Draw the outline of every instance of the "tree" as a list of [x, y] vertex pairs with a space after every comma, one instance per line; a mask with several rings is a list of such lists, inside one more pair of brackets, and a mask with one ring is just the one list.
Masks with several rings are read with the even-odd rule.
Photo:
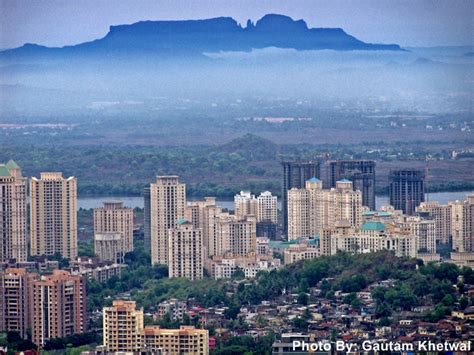
[[302, 305], [307, 305], [309, 300], [308, 294], [304, 292], [300, 292], [298, 295], [298, 297], [297, 302]]

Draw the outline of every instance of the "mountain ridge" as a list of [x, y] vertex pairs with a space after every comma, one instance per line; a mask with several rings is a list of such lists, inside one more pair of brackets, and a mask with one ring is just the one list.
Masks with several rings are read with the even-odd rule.
[[364, 42], [348, 34], [341, 28], [309, 28], [304, 20], [294, 20], [289, 16], [274, 14], [267, 14], [253, 24], [249, 19], [246, 27], [242, 27], [236, 20], [230, 17], [220, 17], [198, 20], [154, 21], [140, 21], [135, 23], [110, 26], [109, 31], [104, 37], [88, 42], [60, 47], [48, 47], [37, 44], [27, 43], [20, 47], [6, 50], [0, 52], [0, 58], [7, 59], [39, 57], [84, 56], [98, 55], [115, 56], [125, 55], [166, 56], [188, 55], [197, 57], [209, 52], [232, 51], [248, 51], [270, 47], [285, 48], [290, 48], [298, 50], [318, 50], [329, 49], [341, 51], [360, 50], [378, 50], [399, 51], [404, 50], [397, 44], [374, 44]]

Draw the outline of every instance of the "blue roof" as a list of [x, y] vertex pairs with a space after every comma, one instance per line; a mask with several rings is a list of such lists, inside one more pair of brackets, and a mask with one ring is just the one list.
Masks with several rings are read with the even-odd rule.
[[320, 182], [321, 180], [315, 177], [310, 178], [312, 179], [307, 180], [307, 182], [313, 182], [311, 183], [316, 182]]
[[350, 182], [352, 181], [345, 178], [338, 181], [339, 182], [344, 182], [345, 183]]
[[385, 230], [385, 224], [381, 222], [368, 221], [363, 224], [361, 229], [366, 230], [380, 231]]

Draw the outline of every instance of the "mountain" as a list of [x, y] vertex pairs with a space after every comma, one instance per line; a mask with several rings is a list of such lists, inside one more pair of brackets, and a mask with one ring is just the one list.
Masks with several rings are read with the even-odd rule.
[[304, 20], [296, 21], [287, 16], [272, 14], [268, 14], [254, 24], [249, 20], [246, 27], [242, 27], [234, 19], [227, 17], [199, 20], [173, 21], [145, 21], [127, 25], [111, 26], [107, 35], [103, 38], [73, 46], [67, 46], [60, 48], [51, 48], [34, 44], [26, 44], [21, 47], [0, 52], [0, 59], [43, 58], [71, 58], [86, 56], [112, 57], [157, 56], [165, 57], [186, 56], [196, 57], [208, 52], [231, 51], [247, 51], [269, 47], [288, 48], [299, 50], [316, 50], [329, 49], [341, 51], [356, 50], [378, 50], [401, 51], [400, 46], [393, 44], [372, 44], [361, 41], [338, 28], [309, 28]]

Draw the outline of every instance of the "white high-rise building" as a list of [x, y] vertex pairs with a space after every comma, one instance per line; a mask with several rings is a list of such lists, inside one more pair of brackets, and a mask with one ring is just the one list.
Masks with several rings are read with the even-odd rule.
[[168, 258], [169, 272], [169, 278], [182, 277], [192, 280], [203, 279], [203, 258], [202, 235], [202, 229], [198, 228], [194, 228], [192, 223], [184, 220], [179, 220], [177, 226], [177, 227], [169, 230], [169, 239], [168, 250], [169, 254]]
[[461, 253], [464, 252], [474, 252], [474, 230], [473, 226], [474, 220], [474, 195], [469, 195], [465, 201], [455, 201], [448, 203], [451, 207], [451, 230], [453, 245], [453, 251]]
[[279, 221], [277, 220], [278, 216], [277, 197], [272, 195], [271, 191], [265, 191], [260, 194], [257, 199], [257, 222], [263, 222], [269, 221], [276, 224]]
[[216, 236], [215, 255], [224, 256], [224, 255], [233, 256], [247, 256], [248, 254], [256, 252], [256, 217], [252, 215], [242, 218], [226, 213], [221, 213], [216, 219]]
[[5, 262], [11, 259], [16, 259], [17, 262], [23, 262], [27, 260], [27, 207], [26, 178], [22, 177], [21, 169], [12, 159], [6, 164], [0, 164], [0, 262]]
[[430, 217], [434, 219], [436, 224], [436, 241], [443, 244], [447, 244], [450, 242], [452, 229], [451, 222], [451, 210], [452, 208], [451, 204], [445, 205], [441, 205], [436, 201], [428, 201], [426, 202], [422, 202], [417, 208], [417, 212], [422, 212], [429, 213]]
[[66, 258], [72, 259], [77, 257], [77, 181], [75, 177], [64, 178], [60, 172], [45, 172], [40, 174], [40, 178], [32, 177], [30, 180], [30, 225], [31, 255], [53, 255], [57, 253]]
[[186, 201], [185, 190], [185, 184], [180, 183], [178, 176], [158, 176], [155, 183], [150, 184], [150, 213], [151, 235], [151, 258], [152, 264], [168, 264], [168, 247], [169, 229], [176, 228], [178, 220], [184, 218]]
[[258, 202], [255, 196], [248, 191], [241, 191], [240, 194], [234, 195], [234, 205], [235, 215], [240, 218], [244, 218], [249, 215], [257, 216]]

